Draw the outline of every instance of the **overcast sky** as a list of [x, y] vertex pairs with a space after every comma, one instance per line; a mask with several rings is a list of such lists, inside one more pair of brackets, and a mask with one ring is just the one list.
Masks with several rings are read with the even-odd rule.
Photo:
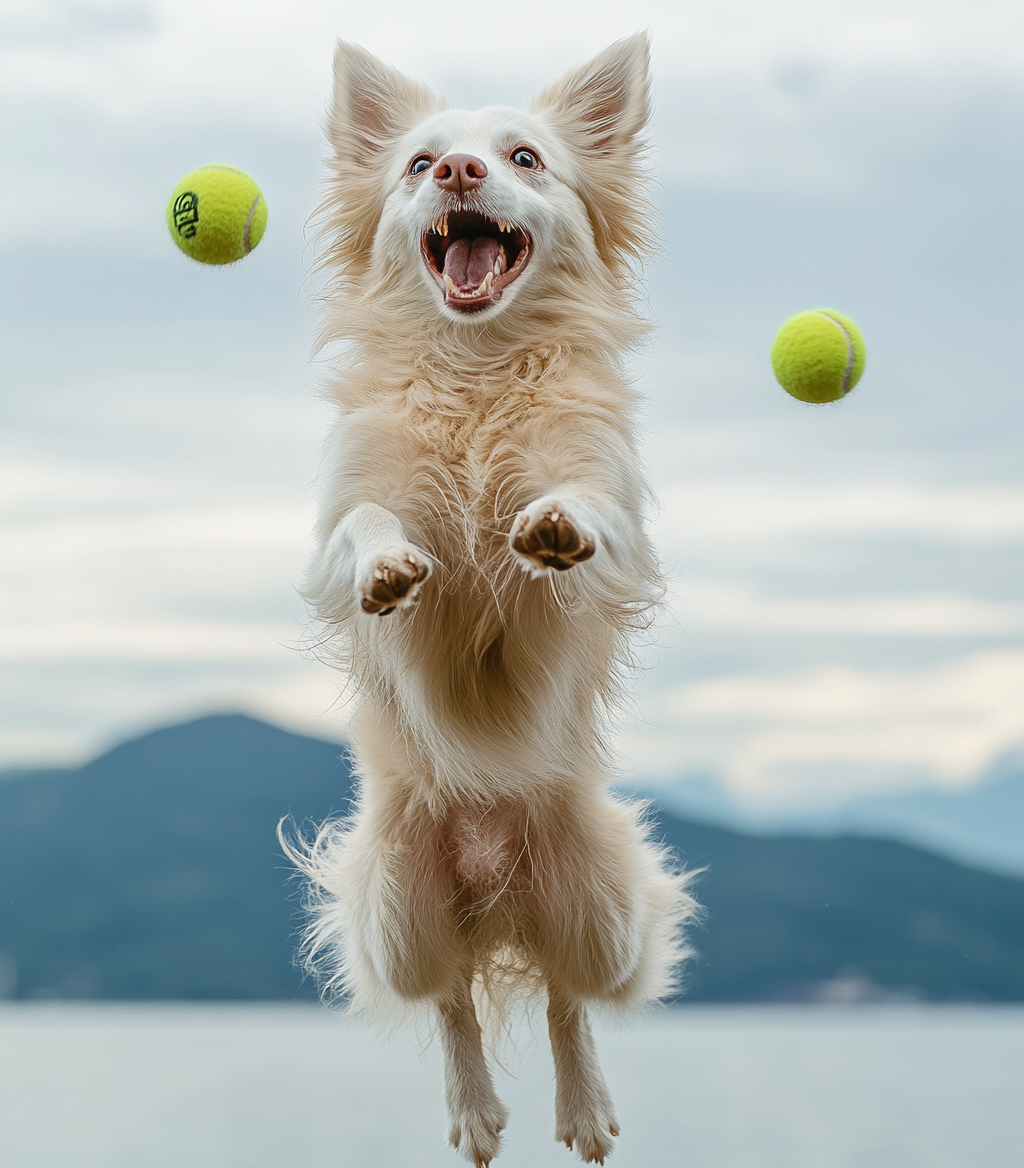
[[[299, 652], [304, 613], [294, 590], [306, 550], [321, 412], [307, 355], [314, 319], [304, 222], [316, 203], [320, 131], [335, 38], [352, 39], [466, 104], [521, 103], [532, 91], [618, 37], [648, 26], [654, 41], [656, 166], [666, 248], [648, 278], [659, 335], [637, 369], [648, 398], [649, 457], [663, 503], [656, 536], [673, 575], [672, 604], [622, 739], [632, 772], [648, 782], [711, 774], [748, 802], [827, 801], [865, 790], [972, 782], [997, 755], [1024, 743], [1024, 420], [1020, 372], [1024, 102], [1024, 7], [1012, 3], [802, 0], [474, 5], [399, 2], [374, 6], [302, 2], [0, 3], [0, 299], [0, 558], [0, 767], [81, 759], [137, 729], [208, 709], [241, 707], [331, 738], [342, 731], [329, 676]], [[165, 198], [181, 174], [206, 161], [229, 161], [254, 172], [268, 199], [271, 225], [257, 253], [228, 271], [192, 265], [173, 248], [162, 225]], [[789, 313], [823, 304], [846, 310], [864, 328], [869, 368], [853, 396], [833, 407], [803, 407], [773, 385], [766, 356], [774, 330]]]

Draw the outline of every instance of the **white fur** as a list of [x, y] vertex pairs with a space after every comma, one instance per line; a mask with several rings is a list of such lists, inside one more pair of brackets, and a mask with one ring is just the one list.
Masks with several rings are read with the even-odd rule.
[[[356, 812], [290, 852], [314, 884], [308, 963], [355, 1008], [391, 1020], [407, 1005], [430, 1005], [442, 1029], [451, 1142], [476, 1166], [497, 1155], [506, 1116], [487, 1069], [474, 999], [501, 1012], [516, 995], [544, 991], [557, 1076], [556, 1135], [587, 1161], [604, 1162], [618, 1129], [586, 1018], [587, 1002], [632, 1009], [670, 992], [684, 948], [679, 931], [696, 906], [650, 836], [639, 807], [611, 797], [605, 718], [630, 669], [630, 640], [649, 623], [663, 586], [643, 521], [650, 497], [636, 450], [633, 391], [622, 375], [621, 358], [645, 332], [635, 304], [633, 263], [650, 244], [641, 136], [648, 111], [647, 43], [640, 36], [618, 43], [541, 94], [528, 110], [447, 111], [442, 99], [353, 46], [339, 45], [330, 136], [334, 151], [321, 235], [329, 282], [323, 340], [348, 343], [329, 388], [338, 408], [321, 482], [319, 544], [305, 585], [327, 655], [351, 680], [359, 701], [351, 736], [361, 787]], [[420, 255], [420, 237], [451, 203], [434, 181], [408, 176], [409, 160], [424, 150], [435, 158], [455, 150], [482, 158], [489, 172], [474, 207], [531, 233], [533, 259], [497, 305], [471, 316], [446, 306]], [[556, 571], [536, 549], [542, 525], [562, 524], [572, 564]], [[525, 174], [511, 166], [509, 151], [524, 143], [539, 153], [545, 168]], [[381, 615], [394, 580], [409, 588]]]

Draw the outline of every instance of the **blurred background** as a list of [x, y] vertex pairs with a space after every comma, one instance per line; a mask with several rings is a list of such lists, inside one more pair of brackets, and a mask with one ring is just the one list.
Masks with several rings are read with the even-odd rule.
[[[313, 243], [304, 226], [317, 201], [333, 41], [349, 38], [468, 106], [516, 103], [618, 37], [650, 28], [655, 82], [654, 166], [665, 247], [646, 275], [657, 336], [635, 365], [646, 399], [647, 453], [662, 505], [654, 531], [672, 577], [671, 602], [632, 707], [618, 728], [626, 784], [654, 795], [666, 836], [690, 864], [711, 864], [701, 895], [710, 908], [691, 996], [705, 1002], [907, 1003], [1024, 1001], [1024, 416], [1019, 368], [1024, 160], [1024, 9], [1003, 0], [716, 0], [450, 5], [196, 0], [0, 0], [0, 771], [0, 995], [21, 999], [313, 999], [289, 962], [296, 914], [271, 832], [280, 814], [317, 818], [346, 807], [345, 718], [332, 677], [299, 650], [306, 616], [295, 591], [306, 553], [324, 408], [315, 397]], [[979, 1111], [938, 1137], [941, 1091], [889, 1097], [891, 1118], [810, 1120], [753, 1082], [750, 1145], [701, 1144], [706, 1165], [1009, 1164], [1023, 1134], [1007, 1103], [1024, 1095], [1021, 1059], [984, 1044], [1021, 1036], [1022, 1014], [1007, 1006], [997, 1026], [986, 1013], [908, 1024], [906, 1084], [953, 1049], [943, 1082], [973, 1085]], [[254, 174], [271, 208], [267, 236], [251, 258], [223, 271], [189, 263], [166, 236], [163, 205], [181, 175], [207, 161], [230, 161]], [[866, 375], [849, 399], [825, 408], [798, 404], [773, 383], [766, 352], [783, 318], [816, 305], [840, 308], [860, 324], [870, 351]], [[11, 1083], [20, 1082], [46, 1016], [58, 1038], [129, 1059], [107, 1015], [92, 1014], [69, 1039], [67, 1014], [7, 1014]], [[722, 1013], [702, 1016], [742, 1064], [771, 1033], [801, 1051], [798, 1023], [766, 1031]], [[292, 1163], [289, 1152], [241, 1151], [231, 1127], [206, 1146], [210, 1164]], [[17, 1116], [35, 1115], [16, 1092], [6, 1120], [21, 1165], [66, 1162], [20, 1138]], [[818, 1054], [794, 1061], [793, 1098], [836, 1065]], [[97, 1164], [139, 1154], [131, 1134], [96, 1145]], [[182, 1016], [161, 1013], [151, 1033], [178, 1034]], [[669, 1106], [661, 1149], [676, 1147]], [[997, 1085], [979, 1078], [981, 1065], [1001, 1067]], [[842, 1033], [860, 1043], [867, 1014]], [[167, 1119], [138, 1120], [139, 1140]], [[764, 1047], [765, 1068], [791, 1057]]]

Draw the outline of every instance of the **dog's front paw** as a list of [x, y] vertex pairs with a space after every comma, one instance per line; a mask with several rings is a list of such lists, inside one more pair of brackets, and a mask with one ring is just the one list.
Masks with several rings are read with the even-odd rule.
[[557, 500], [548, 498], [535, 501], [517, 516], [511, 532], [510, 541], [512, 550], [529, 562], [526, 566], [533, 571], [546, 569], [567, 570], [587, 560], [594, 555], [596, 542]]
[[395, 552], [379, 556], [369, 571], [365, 573], [359, 586], [360, 604], [363, 611], [369, 614], [386, 615], [398, 609], [411, 606], [418, 598], [421, 585], [430, 576], [430, 566], [425, 556], [410, 544]]
[[448, 1139], [450, 1144], [464, 1157], [478, 1168], [485, 1168], [498, 1154], [501, 1144], [501, 1133], [507, 1122], [509, 1111], [495, 1098], [483, 1106], [465, 1110], [456, 1116], [452, 1116]]

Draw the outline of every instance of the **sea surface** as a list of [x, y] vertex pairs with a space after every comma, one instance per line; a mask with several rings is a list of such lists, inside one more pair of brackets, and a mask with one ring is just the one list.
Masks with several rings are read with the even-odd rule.
[[[314, 1007], [270, 1005], [32, 1003], [0, 1006], [0, 1160], [5, 1168], [450, 1168], [465, 1164], [445, 1144], [439, 1054], [422, 1033], [382, 1040], [364, 1026]], [[649, 1016], [625, 1029], [600, 1028], [599, 1047], [624, 1131], [608, 1168], [1021, 1168], [1024, 1163], [1024, 1007], [716, 1007], [690, 1006]], [[552, 1140], [551, 1068], [540, 1024], [520, 1033], [522, 1056], [498, 1077], [500, 1093], [513, 1109], [504, 1151], [494, 1168], [570, 1168], [578, 1159]]]

